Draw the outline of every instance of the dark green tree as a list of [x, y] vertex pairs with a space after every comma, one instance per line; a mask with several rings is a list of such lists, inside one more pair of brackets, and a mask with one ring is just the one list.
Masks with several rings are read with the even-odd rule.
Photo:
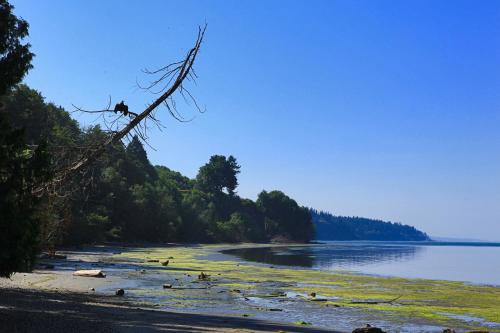
[[155, 169], [151, 164], [148, 159], [147, 154], [142, 144], [137, 136], [134, 136], [133, 138], [126, 148], [127, 160], [125, 167], [126, 176], [132, 184], [141, 184], [148, 180], [156, 180], [158, 176]]
[[67, 147], [68, 152], [71, 148], [82, 143], [83, 134], [78, 124], [63, 108], [55, 106], [53, 103], [46, 103], [41, 93], [23, 84], [19, 84], [12, 89], [8, 94], [3, 97], [4, 110], [8, 115], [8, 119], [12, 127], [17, 128], [24, 128], [25, 140], [27, 144], [36, 145], [42, 141], [47, 141], [48, 145], [56, 147], [59, 154], [61, 153], [61, 147]]
[[164, 166], [160, 166], [156, 165], [155, 168], [158, 175], [160, 181], [164, 184], [168, 183], [182, 191], [188, 191], [192, 189], [194, 185], [194, 181], [178, 172], [172, 170]]
[[124, 229], [124, 237], [130, 236], [129, 240], [136, 239], [155, 242], [162, 241], [176, 241], [182, 221], [180, 214], [180, 197], [177, 192], [177, 189], [157, 182], [152, 183], [148, 182], [143, 185], [134, 185], [131, 189], [134, 209], [131, 213], [132, 219], [128, 225], [129, 229]]
[[[65, 199], [53, 197], [39, 201], [34, 197], [30, 208], [25, 209], [27, 221], [35, 221], [32, 235], [38, 233], [38, 224], [41, 230], [39, 238], [46, 249], [59, 245], [75, 245], [106, 241], [151, 242], [168, 241], [213, 242], [267, 241], [278, 236], [297, 241], [308, 240], [311, 232], [310, 218], [297, 203], [282, 193], [277, 191], [261, 193], [257, 202], [237, 196], [235, 192], [238, 184], [237, 178], [240, 168], [234, 157], [213, 156], [207, 164], [201, 167], [197, 179], [190, 179], [164, 166], [152, 166], [140, 141], [136, 136], [127, 146], [119, 142], [111, 146], [83, 172], [73, 176], [72, 181], [78, 184]], [[79, 148], [92, 149], [107, 139], [107, 134], [98, 126], [81, 129], [65, 110], [45, 101], [41, 94], [23, 85], [17, 85], [4, 98], [6, 108], [2, 115], [7, 116], [20, 137], [24, 127], [24, 137], [28, 139], [29, 146], [20, 144], [23, 149], [17, 154], [9, 155], [4, 152], [5, 161], [13, 160], [15, 156], [24, 156], [24, 169], [33, 171], [29, 157], [34, 155], [34, 151], [25, 147], [41, 145], [46, 141], [50, 151], [51, 170], [59, 170], [69, 160], [74, 160]], [[25, 176], [15, 176], [18, 181], [23, 177], [31, 185], [34, 181]], [[23, 267], [29, 267], [31, 261], [24, 260]], [[17, 164], [5, 164], [1, 167], [7, 171], [7, 166]], [[17, 149], [5, 148], [10, 153]], [[74, 147], [74, 149], [61, 149], [61, 147]], [[13, 234], [13, 230], [2, 235]], [[28, 205], [30, 200], [22, 201]]]
[[214, 194], [220, 194], [225, 192], [231, 196], [235, 194], [235, 190], [238, 185], [237, 179], [237, 175], [240, 171], [240, 167], [237, 163], [236, 159], [232, 156], [227, 157], [220, 155], [212, 155], [209, 162], [200, 168], [196, 178], [196, 187], [203, 192]]
[[256, 203], [263, 213], [265, 217], [266, 231], [270, 236], [281, 236], [294, 241], [308, 241], [313, 238], [314, 232], [311, 216], [307, 208], [299, 206], [296, 201], [292, 199], [280, 191], [272, 191], [270, 192], [262, 191], [258, 196]]
[[211, 196], [196, 189], [184, 193], [182, 201], [182, 206], [183, 226], [181, 232], [181, 237], [183, 240], [200, 242], [214, 241], [213, 237], [213, 233], [217, 228], [213, 226], [216, 222], [216, 209], [215, 205], [211, 200]]
[[32, 194], [35, 185], [47, 179], [49, 175], [47, 170], [48, 160], [44, 144], [39, 145], [35, 150], [27, 149], [24, 140], [23, 129], [13, 130], [6, 120], [5, 114], [0, 113], [0, 236], [0, 277], [9, 277], [13, 272], [30, 270], [34, 263], [36, 253], [38, 249], [37, 244], [40, 217], [37, 213], [37, 209], [40, 199]]
[[20, 82], [31, 67], [32, 69], [31, 61], [34, 55], [30, 51], [30, 44], [21, 42], [28, 34], [28, 23], [24, 20], [17, 17], [13, 14], [14, 7], [5, 0], [0, 0], [0, 96], [4, 95], [12, 87]]
[[4, 95], [10, 91], [13, 86], [19, 83], [30, 68], [33, 55], [29, 50], [30, 44], [22, 44], [22, 39], [28, 35], [28, 25], [26, 21], [17, 18], [13, 13], [13, 6], [4, 0], [0, 0], [0, 218], [0, 276], [9, 277], [13, 272], [29, 270], [33, 265], [37, 248], [38, 225], [39, 219], [36, 209], [40, 199], [33, 195], [35, 184], [46, 179], [48, 175], [47, 167], [48, 161], [45, 144], [41, 143], [36, 149], [27, 149], [24, 136], [24, 130], [13, 128], [5, 111]]
[[[82, 132], [76, 121], [72, 119], [65, 110], [50, 103], [46, 103], [40, 93], [21, 83], [13, 88], [2, 98], [4, 105], [4, 113], [13, 129], [23, 129], [25, 143], [32, 148], [45, 142], [49, 155], [49, 170], [55, 170], [62, 169], [68, 165], [69, 161], [74, 160], [79, 152], [72, 148], [84, 145], [83, 137], [87, 135], [87, 139], [93, 137]], [[84, 194], [79, 190], [62, 197], [57, 196], [47, 197], [40, 201], [40, 209], [41, 213], [40, 220], [40, 245], [45, 248], [52, 248], [62, 240], [65, 229], [68, 225], [81, 226], [79, 217], [84, 216], [77, 213]], [[74, 219], [70, 213], [74, 209]], [[76, 183], [81, 179], [75, 179]], [[80, 231], [80, 235], [85, 234]], [[89, 132], [93, 131], [92, 127]]]
[[227, 221], [217, 222], [218, 229], [218, 236], [217, 241], [232, 242], [263, 242], [269, 240], [269, 238], [266, 234], [264, 222], [264, 216], [253, 201], [249, 199], [241, 199], [240, 202], [239, 207], [232, 213]]
[[251, 240], [247, 236], [250, 223], [247, 217], [242, 214], [238, 212], [231, 214], [229, 221], [217, 222], [217, 240], [225, 242], [239, 242]]
[[[114, 199], [120, 191], [120, 185], [115, 187], [108, 183], [105, 172], [110, 170], [114, 171], [116, 167], [125, 157], [125, 152], [122, 144], [112, 148], [100, 159], [95, 162], [86, 174], [78, 175], [73, 182], [81, 184], [68, 194], [63, 202], [57, 198], [51, 198], [58, 206], [49, 209], [56, 215], [58, 220], [63, 222], [59, 229], [63, 234], [61, 238], [53, 240], [51, 245], [70, 245], [105, 241], [112, 228], [112, 217], [114, 213]], [[77, 134], [81, 139], [81, 145], [85, 147], [91, 147], [104, 140], [107, 134], [98, 126], [93, 126]], [[61, 120], [60, 124], [53, 127], [58, 130], [58, 137], [66, 138], [68, 129]], [[65, 147], [70, 147], [75, 144], [57, 139], [57, 143]], [[49, 234], [54, 234], [54, 229], [50, 224], [45, 228]], [[116, 204], [116, 208], [121, 207]], [[46, 236], [42, 238], [48, 240]]]
[[364, 240], [387, 241], [427, 241], [431, 239], [426, 233], [419, 230], [412, 226], [402, 224], [360, 217], [336, 216], [327, 212], [310, 209], [311, 214], [316, 233], [316, 239], [327, 240]]
[[246, 240], [256, 242], [262, 242], [267, 240], [264, 222], [264, 216], [257, 206], [255, 202], [249, 199], [240, 199], [240, 205], [238, 210], [248, 223], [247, 222], [246, 229]]

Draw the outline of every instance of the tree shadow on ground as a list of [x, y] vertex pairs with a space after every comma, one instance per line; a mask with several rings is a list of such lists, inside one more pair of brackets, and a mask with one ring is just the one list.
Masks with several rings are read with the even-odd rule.
[[315, 333], [326, 332], [326, 330], [235, 317], [211, 315], [169, 312], [146, 309], [125, 305], [114, 297], [98, 295], [90, 295], [66, 292], [42, 291], [32, 291], [21, 289], [0, 289], [0, 327], [2, 332], [152, 332], [273, 332], [284, 331], [290, 333]]

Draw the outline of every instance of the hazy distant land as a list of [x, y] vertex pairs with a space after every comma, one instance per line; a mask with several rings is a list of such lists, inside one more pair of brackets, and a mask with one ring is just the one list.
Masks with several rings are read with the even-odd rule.
[[419, 230], [412, 226], [407, 225], [360, 217], [356, 217], [336, 216], [327, 212], [319, 211], [314, 209], [310, 209], [312, 219], [315, 229], [316, 239], [321, 240], [363, 240], [386, 241], [428, 241], [432, 239], [424, 232]]

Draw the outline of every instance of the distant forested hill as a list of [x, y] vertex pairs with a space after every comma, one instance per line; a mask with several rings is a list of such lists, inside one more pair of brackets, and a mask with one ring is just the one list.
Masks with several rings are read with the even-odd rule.
[[321, 240], [347, 240], [406, 241], [421, 241], [430, 240], [429, 236], [425, 233], [417, 229], [412, 226], [378, 220], [359, 217], [355, 217], [335, 216], [329, 213], [310, 209], [311, 216], [316, 230], [316, 239]]

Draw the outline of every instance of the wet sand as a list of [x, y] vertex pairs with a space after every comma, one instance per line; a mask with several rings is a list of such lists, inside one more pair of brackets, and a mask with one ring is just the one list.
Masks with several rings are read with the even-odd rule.
[[[117, 248], [96, 248], [87, 251], [62, 252], [68, 255], [68, 259], [56, 260], [41, 260], [33, 273], [17, 273], [10, 279], [0, 279], [0, 332], [243, 332], [302, 332], [306, 333], [335, 332], [331, 330], [324, 330], [283, 323], [231, 316], [168, 311], [154, 309], [153, 304], [137, 301], [128, 297], [112, 296], [115, 288], [128, 286], [132, 282], [113, 272], [124, 268], [119, 265], [105, 261], [117, 252]], [[72, 275], [75, 269], [102, 268], [108, 273], [106, 278], [76, 277]], [[134, 262], [124, 269], [135, 271]], [[45, 265], [55, 265], [54, 269], [46, 269]]]
[[152, 332], [276, 332], [319, 333], [325, 330], [234, 317], [160, 311], [135, 306], [118, 301], [114, 298], [71, 292], [39, 291], [11, 288], [0, 288], [0, 332]]
[[[466, 286], [459, 283], [419, 280], [390, 279], [346, 274], [335, 274], [296, 268], [275, 267], [271, 265], [247, 262], [219, 252], [231, 248], [270, 246], [266, 244], [215, 245], [184, 245], [177, 246], [143, 247], [90, 247], [75, 251], [62, 251], [68, 258], [57, 260], [41, 260], [33, 273], [17, 273], [10, 279], [0, 279], [0, 332], [147, 332], [151, 331], [196, 332], [349, 332], [368, 323], [382, 328], [388, 332], [442, 332], [445, 327], [454, 327], [458, 333], [485, 326], [472, 317], [451, 317], [445, 312], [462, 311], [466, 305], [475, 311], [477, 305], [472, 301], [481, 301], [482, 306], [497, 308], [495, 296], [500, 290], [496, 288]], [[103, 269], [107, 278], [77, 277], [71, 274], [78, 269]], [[352, 300], [391, 299], [401, 295], [405, 296], [393, 304], [372, 305], [352, 304]], [[445, 309], [443, 301], [459, 298], [459, 308], [452, 302]], [[114, 296], [118, 287], [125, 290], [125, 297]], [[202, 271], [211, 276], [206, 279], [197, 278]], [[422, 304], [417, 297], [429, 290]], [[439, 308], [432, 307], [432, 302], [440, 302]], [[493, 308], [490, 317], [497, 322]], [[161, 264], [168, 258], [169, 265]], [[162, 288], [167, 283], [173, 288]], [[311, 291], [317, 292], [312, 298]]]

